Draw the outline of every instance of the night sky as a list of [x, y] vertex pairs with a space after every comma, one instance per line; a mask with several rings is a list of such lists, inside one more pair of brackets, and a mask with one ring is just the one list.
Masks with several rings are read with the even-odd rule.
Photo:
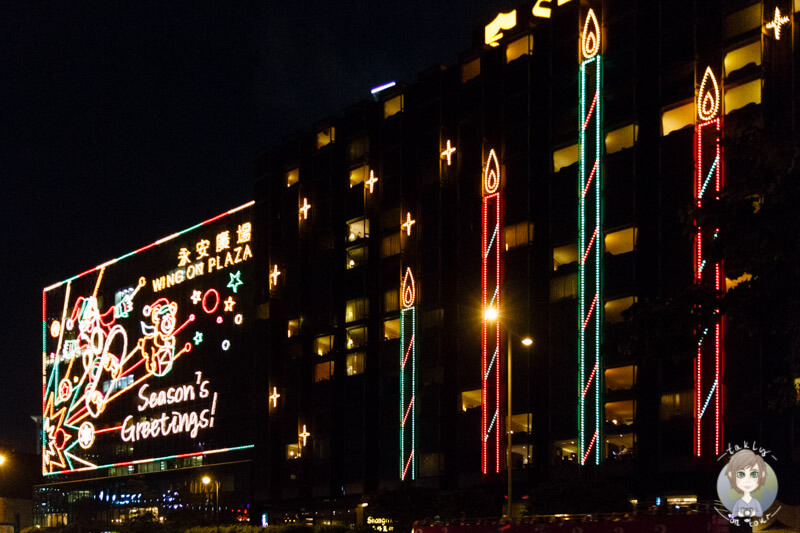
[[414, 82], [416, 73], [438, 63], [453, 65], [459, 53], [469, 47], [473, 30], [488, 22], [496, 13], [516, 7], [512, 1], [462, 0], [458, 2], [404, 1], [290, 1], [264, 0], [259, 2], [146, 0], [126, 1], [0, 0], [0, 152], [0, 260], [3, 286], [0, 316], [7, 339], [0, 353], [0, 388], [7, 403], [0, 413], [0, 441], [31, 447], [31, 442], [20, 442], [19, 423], [41, 411], [41, 289], [252, 199], [253, 163], [257, 154], [297, 130], [308, 130], [312, 123], [370, 95], [369, 88], [391, 80]]

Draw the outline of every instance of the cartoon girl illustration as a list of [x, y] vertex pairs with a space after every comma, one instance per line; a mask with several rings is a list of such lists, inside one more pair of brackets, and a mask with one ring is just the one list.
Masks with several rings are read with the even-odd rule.
[[730, 488], [743, 496], [736, 500], [731, 511], [731, 516], [744, 518], [761, 517], [763, 513], [760, 501], [751, 495], [764, 485], [767, 479], [767, 467], [761, 456], [748, 449], [742, 449], [732, 456], [725, 470], [725, 474], [730, 484]]

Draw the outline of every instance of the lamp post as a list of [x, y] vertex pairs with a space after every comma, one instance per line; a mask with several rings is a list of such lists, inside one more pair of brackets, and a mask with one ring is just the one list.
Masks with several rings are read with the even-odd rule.
[[[512, 331], [507, 327], [507, 382], [507, 446], [507, 486], [508, 512], [509, 518], [513, 519], [512, 490], [512, 436], [513, 432], [511, 428], [512, 412]], [[528, 348], [533, 344], [532, 337], [526, 336], [521, 339], [522, 345]]]
[[205, 475], [201, 480], [203, 484], [207, 486], [213, 481], [215, 490], [215, 509], [216, 515], [215, 519], [216, 523], [216, 529], [217, 533], [219, 533], [219, 488], [220, 484], [218, 480], [212, 480], [209, 476]]

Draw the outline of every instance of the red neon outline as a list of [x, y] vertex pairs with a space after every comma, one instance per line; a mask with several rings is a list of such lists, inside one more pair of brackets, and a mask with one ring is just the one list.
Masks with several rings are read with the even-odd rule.
[[[221, 299], [219, 292], [213, 288], [209, 288], [204, 294], [203, 298], [201, 302], [201, 306], [206, 314], [213, 314], [218, 309]], [[214, 306], [211, 310], [207, 309], [206, 304], [206, 300], [207, 296], [212, 293], [216, 295], [217, 300]]]
[[[409, 415], [414, 402], [415, 397], [413, 395], [407, 409], [402, 422], [402, 427], [405, 427], [406, 422]], [[413, 449], [412, 447], [412, 451], [413, 453]]]
[[581, 464], [585, 464], [589, 454], [590, 453], [592, 448], [596, 441], [598, 434], [598, 429], [596, 429], [594, 433], [593, 437], [585, 453]]
[[592, 381], [598, 369], [598, 363], [596, 362], [594, 367], [590, 375], [585, 387], [583, 391], [582, 396], [585, 397], [587, 392], [590, 387]]
[[406, 364], [412, 348], [413, 346], [415, 334], [412, 334], [405, 357], [402, 365], [402, 369], [405, 369]]
[[591, 305], [583, 324], [582, 329], [586, 330], [585, 329], [589, 321], [590, 320], [598, 300], [598, 294], [595, 294], [594, 298]]
[[598, 100], [598, 92], [595, 92], [595, 94], [591, 105], [582, 128], [585, 131], [587, 127]]
[[582, 194], [582, 197], [585, 198], [591, 183], [596, 173], [598, 167], [599, 159], [596, 159], [593, 167]]

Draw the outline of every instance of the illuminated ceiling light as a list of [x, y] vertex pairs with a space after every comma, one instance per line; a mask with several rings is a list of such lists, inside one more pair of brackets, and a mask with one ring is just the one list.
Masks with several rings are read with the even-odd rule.
[[378, 178], [374, 176], [374, 171], [370, 169], [370, 173], [369, 178], [366, 182], [366, 185], [370, 186], [369, 187], [369, 192], [373, 194], [373, 190], [374, 184], [378, 182], [379, 180]]
[[529, 337], [526, 337], [521, 340], [522, 344], [527, 347], [531, 346], [533, 344], [533, 340]]
[[403, 308], [409, 308], [414, 306], [416, 298], [415, 287], [415, 281], [411, 269], [407, 268], [402, 285], [402, 302]]
[[449, 138], [446, 143], [447, 147], [441, 154], [441, 159], [447, 159], [447, 166], [451, 166], [451, 156], [456, 150], [455, 146], [451, 146], [451, 141]]
[[374, 96], [387, 89], [394, 87], [397, 83], [395, 81], [391, 81], [384, 84], [375, 87], [371, 89], [370, 93]]
[[[698, 117], [703, 121], [707, 121], [713, 119], [718, 113], [720, 105], [720, 90], [716, 79], [709, 66], [707, 67], [703, 77], [698, 95], [697, 104]], [[706, 87], [710, 82], [710, 87]]]
[[589, 11], [584, 25], [582, 41], [582, 50], [584, 59], [589, 59], [595, 56], [599, 52], [600, 44], [600, 31], [598, 22], [593, 10], [591, 8]]
[[500, 172], [498, 160], [494, 149], [491, 149], [485, 166], [484, 175], [484, 190], [487, 195], [496, 192], [499, 186], [500, 180]]
[[411, 232], [411, 228], [414, 223], [415, 225], [415, 220], [411, 218], [410, 212], [407, 212], [406, 222], [401, 225], [401, 227], [407, 231], [407, 236], [410, 236]]
[[497, 319], [498, 315], [497, 309], [493, 307], [490, 307], [485, 310], [484, 315], [485, 320], [489, 321], [493, 321]]
[[495, 48], [499, 45], [499, 41], [503, 36], [502, 30], [509, 30], [516, 26], [516, 10], [512, 10], [511, 12], [505, 13], [499, 13], [495, 19], [489, 24], [485, 26], [485, 44]]
[[773, 20], [765, 25], [767, 29], [774, 29], [775, 40], [780, 40], [781, 26], [788, 23], [790, 19], [788, 16], [781, 17], [780, 9], [776, 6]]
[[303, 219], [306, 220], [307, 218], [308, 211], [312, 205], [308, 203], [307, 197], [306, 199], [304, 196], [303, 201], [303, 205], [299, 210], [299, 212], [303, 214]]
[[278, 269], [278, 267], [276, 263], [274, 266], [273, 264], [273, 270], [270, 274], [270, 286], [277, 286], [278, 278], [278, 277], [281, 273]]
[[307, 427], [304, 423], [302, 433], [299, 433], [299, 438], [303, 439], [302, 440], [302, 445], [305, 447], [307, 444], [307, 438], [312, 435], [307, 431]]
[[272, 402], [273, 406], [273, 407], [277, 407], [277, 401], [280, 396], [281, 396], [277, 391], [277, 387], [273, 387], [273, 391], [271, 395], [269, 397]]

